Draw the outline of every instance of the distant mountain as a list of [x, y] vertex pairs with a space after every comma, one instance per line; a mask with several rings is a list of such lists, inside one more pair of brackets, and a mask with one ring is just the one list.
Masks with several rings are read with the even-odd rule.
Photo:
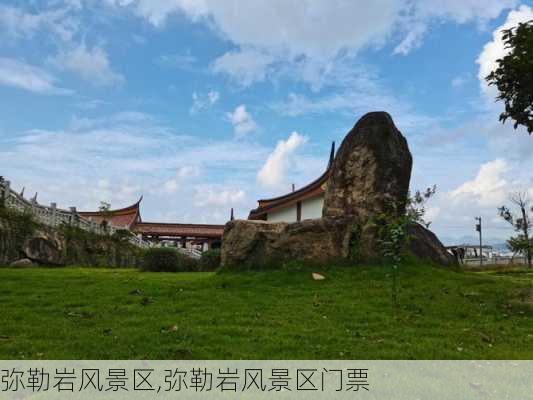
[[[439, 238], [445, 246], [449, 246], [462, 244], [479, 245], [479, 237], [472, 235], [465, 235], [463, 236], [453, 238], [444, 236]], [[508, 250], [505, 242], [500, 238], [492, 238], [483, 238], [483, 244], [492, 246], [496, 250], [504, 251]]]

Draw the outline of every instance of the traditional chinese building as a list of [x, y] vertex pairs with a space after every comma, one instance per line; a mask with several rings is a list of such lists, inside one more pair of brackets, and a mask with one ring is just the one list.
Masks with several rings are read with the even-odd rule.
[[134, 204], [124, 208], [113, 210], [90, 212], [79, 212], [80, 215], [99, 224], [109, 224], [116, 228], [129, 230], [134, 233], [141, 236], [143, 240], [159, 243], [173, 244], [177, 247], [186, 248], [193, 248], [204, 251], [211, 248], [220, 248], [224, 225], [194, 224], [143, 222], [140, 211], [141, 198]]
[[114, 210], [90, 212], [77, 212], [82, 216], [99, 224], [109, 224], [119, 229], [124, 229], [133, 231], [133, 227], [137, 224], [142, 222], [140, 212], [140, 204], [143, 198], [142, 197], [134, 204], [128, 207]]
[[335, 143], [333, 142], [331, 148], [330, 156], [328, 165], [324, 173], [314, 181], [299, 189], [278, 197], [258, 200], [258, 207], [250, 212], [248, 219], [253, 220], [262, 220], [270, 222], [292, 222], [301, 221], [307, 219], [321, 218], [326, 186], [329, 178], [333, 162], [335, 151]]

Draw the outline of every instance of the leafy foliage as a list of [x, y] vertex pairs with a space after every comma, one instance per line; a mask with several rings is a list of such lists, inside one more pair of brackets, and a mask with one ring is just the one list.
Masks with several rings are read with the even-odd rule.
[[66, 264], [100, 266], [131, 267], [140, 264], [142, 260], [143, 250], [131, 243], [128, 239], [131, 233], [123, 231], [117, 231], [112, 235], [107, 235], [86, 231], [78, 227], [66, 224], [62, 224], [57, 229], [65, 240], [65, 245], [63, 251]]
[[518, 236], [512, 237], [507, 240], [507, 245], [510, 250], [514, 253], [517, 254], [527, 254], [527, 252], [528, 248], [532, 248], [533, 246], [533, 240], [529, 238], [529, 245], [527, 240], [525, 239], [524, 235], [519, 234]]
[[425, 206], [428, 200], [435, 195], [437, 188], [435, 185], [423, 191], [418, 190], [412, 195], [408, 195], [406, 210], [404, 214], [398, 213], [398, 206], [392, 203], [389, 211], [376, 217], [378, 221], [381, 252], [382, 256], [391, 264], [392, 272], [392, 284], [391, 297], [394, 308], [398, 308], [398, 285], [399, 269], [404, 260], [406, 253], [407, 245], [410, 239], [408, 232], [409, 226], [418, 222], [428, 228], [431, 222], [426, 222], [424, 218], [426, 210]]
[[525, 23], [521, 23], [516, 27], [509, 29], [503, 31], [503, 40], [505, 44], [505, 48], [510, 50], [508, 55], [502, 58], [497, 60], [498, 67], [486, 77], [488, 84], [497, 86], [499, 93], [497, 99], [505, 102], [505, 111], [501, 114], [499, 119], [504, 123], [509, 118], [515, 121], [514, 126], [515, 130], [520, 125], [526, 127], [530, 136], [533, 131], [533, 20]]
[[202, 272], [214, 271], [220, 267], [221, 261], [221, 253], [220, 249], [211, 249], [202, 253], [200, 260], [198, 262], [198, 270]]
[[427, 228], [431, 225], [431, 221], [426, 221], [424, 218], [426, 211], [426, 203], [435, 195], [437, 190], [437, 186], [433, 185], [432, 187], [428, 187], [423, 191], [417, 190], [412, 196], [409, 192], [408, 196], [406, 208], [406, 212], [408, 216], [411, 221], [419, 223]]
[[161, 272], [184, 272], [197, 270], [197, 263], [195, 260], [180, 253], [175, 249], [167, 247], [163, 247], [159, 248], [151, 248], [146, 250], [143, 256], [142, 268], [144, 271]]
[[385, 216], [385, 223], [381, 225], [380, 234], [380, 244], [382, 256], [391, 264], [392, 272], [392, 279], [391, 298], [394, 308], [397, 309], [398, 305], [398, 287], [399, 269], [404, 260], [407, 244], [409, 240], [408, 229], [409, 225], [413, 222], [411, 214], [407, 213], [399, 216], [393, 216], [389, 215]]
[[518, 214], [513, 213], [508, 207], [504, 206], [498, 208], [499, 215], [507, 222], [512, 225], [515, 231], [518, 232], [518, 235], [509, 239], [507, 243], [510, 250], [517, 254], [522, 254], [526, 255], [529, 269], [532, 265], [533, 242], [530, 237], [530, 233], [532, 229], [531, 222], [532, 217], [528, 214], [529, 211], [533, 212], [533, 207], [530, 208], [527, 194], [518, 192], [513, 194], [510, 199], [511, 201], [519, 210]]
[[106, 232], [109, 226], [109, 221], [112, 216], [111, 208], [111, 204], [107, 202], [101, 200], [99, 208], [99, 212], [103, 214], [103, 219], [101, 223], [101, 227], [102, 226]]
[[17, 210], [5, 207], [0, 207], [0, 234], [4, 234], [12, 238], [13, 241], [12, 248], [17, 249], [21, 248], [26, 239], [32, 235], [39, 225], [34, 219], [31, 213], [17, 211]]
[[134, 233], [128, 230], [124, 229], [117, 229], [111, 236], [112, 239], [118, 242], [128, 244], [130, 243], [130, 239], [132, 239], [135, 235]]

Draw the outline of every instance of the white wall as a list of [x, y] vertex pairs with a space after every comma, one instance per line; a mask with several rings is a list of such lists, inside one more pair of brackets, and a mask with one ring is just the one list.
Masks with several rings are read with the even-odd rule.
[[296, 204], [291, 205], [291, 206], [268, 213], [267, 222], [295, 222], [297, 219], [297, 211]]
[[[310, 219], [321, 218], [324, 199], [324, 195], [322, 193], [321, 195], [302, 201], [301, 216], [301, 220]], [[293, 222], [297, 221], [297, 204], [293, 204], [285, 208], [276, 210], [268, 213], [267, 222]]]
[[324, 200], [324, 194], [308, 199], [304, 200], [302, 203], [301, 218], [302, 220], [309, 219], [322, 218], [322, 212]]

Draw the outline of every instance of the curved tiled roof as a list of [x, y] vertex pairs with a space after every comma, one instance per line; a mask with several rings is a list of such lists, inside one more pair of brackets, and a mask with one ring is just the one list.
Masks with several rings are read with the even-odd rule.
[[100, 224], [105, 220], [109, 222], [113, 226], [117, 228], [129, 229], [136, 223], [141, 221], [140, 210], [140, 204], [142, 200], [142, 196], [135, 204], [121, 209], [111, 210], [104, 212], [100, 211], [88, 212], [79, 212], [80, 215], [97, 223]]
[[165, 223], [147, 222], [139, 222], [134, 225], [133, 232], [148, 235], [165, 236], [194, 237], [217, 238], [221, 238], [224, 230], [224, 225], [192, 224]]
[[325, 192], [325, 187], [331, 171], [335, 150], [335, 144], [333, 141], [328, 166], [325, 172], [318, 178], [309, 184], [297, 190], [287, 194], [273, 198], [258, 200], [258, 207], [250, 211], [248, 219], [255, 220], [265, 219], [267, 213], [279, 209], [289, 206], [303, 200], [317, 196]]
[[142, 197], [135, 204], [121, 209], [111, 210], [104, 212], [99, 211], [91, 212], [78, 212], [82, 216], [92, 220], [99, 224], [106, 220], [112, 225], [117, 228], [130, 229], [132, 232], [146, 235], [161, 236], [188, 237], [196, 237], [221, 239], [224, 229], [224, 225], [192, 224], [169, 223], [147, 222], [142, 222], [140, 214], [140, 208]]

